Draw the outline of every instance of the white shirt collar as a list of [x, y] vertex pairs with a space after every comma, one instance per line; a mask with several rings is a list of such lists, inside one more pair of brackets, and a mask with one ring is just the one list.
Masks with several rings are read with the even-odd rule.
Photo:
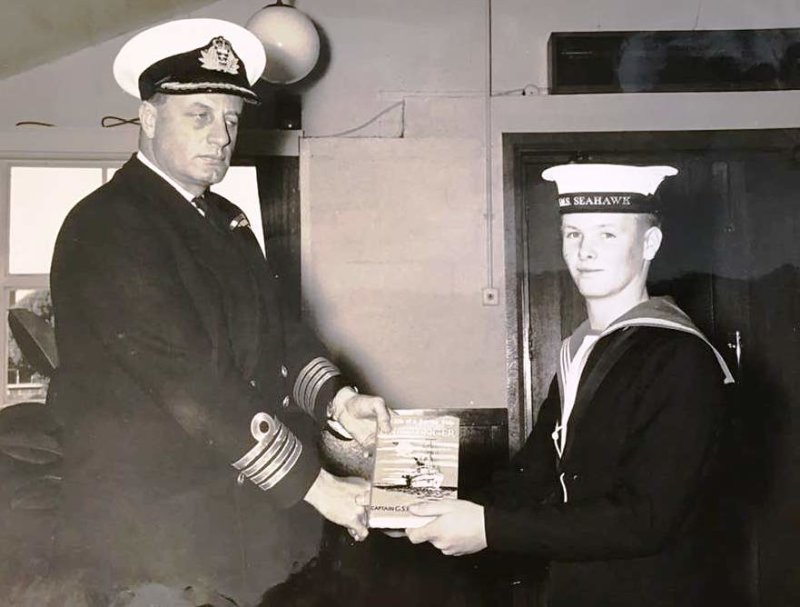
[[[136, 155], [138, 160], [166, 181], [183, 197], [194, 206], [193, 200], [195, 196], [179, 184], [179, 183], [169, 176], [158, 167], [139, 150]], [[203, 213], [199, 208], [198, 210], [202, 215]]]

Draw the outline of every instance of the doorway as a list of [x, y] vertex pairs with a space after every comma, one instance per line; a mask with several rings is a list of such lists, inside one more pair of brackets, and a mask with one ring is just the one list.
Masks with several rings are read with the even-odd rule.
[[506, 167], [506, 199], [515, 201], [506, 207], [508, 265], [510, 309], [516, 323], [517, 411], [510, 411], [512, 445], [528, 436], [555, 371], [559, 344], [585, 317], [584, 307], [560, 257], [559, 217], [554, 202], [555, 186], [540, 177], [546, 167], [567, 162], [589, 162], [673, 165], [680, 174], [665, 181], [659, 193], [664, 200], [664, 244], [650, 271], [650, 294], [670, 294], [725, 356], [738, 381], [731, 406], [737, 450], [737, 469], [729, 472], [740, 500], [725, 514], [727, 525], [742, 532], [726, 550], [732, 604], [773, 606], [800, 603], [800, 581], [791, 572], [800, 570], [800, 561], [786, 531], [800, 529], [800, 399], [800, 243], [800, 130], [720, 131], [543, 134], [509, 134], [503, 138]]

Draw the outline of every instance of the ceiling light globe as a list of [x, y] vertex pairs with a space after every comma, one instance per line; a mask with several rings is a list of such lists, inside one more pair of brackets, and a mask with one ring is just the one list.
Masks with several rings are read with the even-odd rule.
[[291, 6], [283, 5], [279, 2], [265, 7], [252, 16], [246, 24], [246, 28], [252, 32], [261, 40], [267, 54], [267, 64], [262, 78], [271, 83], [286, 84], [297, 82], [309, 74], [316, 64], [319, 57], [320, 47], [320, 39], [315, 25], [307, 15]]

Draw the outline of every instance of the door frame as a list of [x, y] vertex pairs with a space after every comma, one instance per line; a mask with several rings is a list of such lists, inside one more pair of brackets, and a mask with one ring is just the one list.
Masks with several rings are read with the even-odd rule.
[[558, 164], [573, 161], [590, 161], [595, 157], [613, 153], [631, 154], [641, 158], [643, 164], [648, 162], [648, 157], [660, 156], [667, 152], [677, 152], [701, 154], [711, 159], [718, 156], [729, 160], [756, 150], [767, 152], [787, 151], [800, 163], [800, 129], [755, 129], [747, 130], [573, 132], [569, 133], [503, 133], [503, 144], [505, 277], [506, 281], [506, 318], [507, 385], [509, 425], [509, 446], [512, 452], [519, 451], [534, 424], [530, 363], [530, 339], [531, 331], [528, 244], [524, 173], [525, 164], [533, 162]]

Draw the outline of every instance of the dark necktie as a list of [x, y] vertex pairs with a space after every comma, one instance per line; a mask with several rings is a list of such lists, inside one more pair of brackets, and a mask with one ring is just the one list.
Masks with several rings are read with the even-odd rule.
[[207, 217], [208, 215], [208, 203], [204, 196], [200, 195], [192, 199], [192, 203], [194, 204], [196, 208], [202, 211], [203, 215]]
[[220, 230], [225, 231], [225, 220], [220, 210], [208, 199], [203, 195], [195, 197], [192, 201], [198, 209], [202, 211], [205, 217], [212, 226]]

